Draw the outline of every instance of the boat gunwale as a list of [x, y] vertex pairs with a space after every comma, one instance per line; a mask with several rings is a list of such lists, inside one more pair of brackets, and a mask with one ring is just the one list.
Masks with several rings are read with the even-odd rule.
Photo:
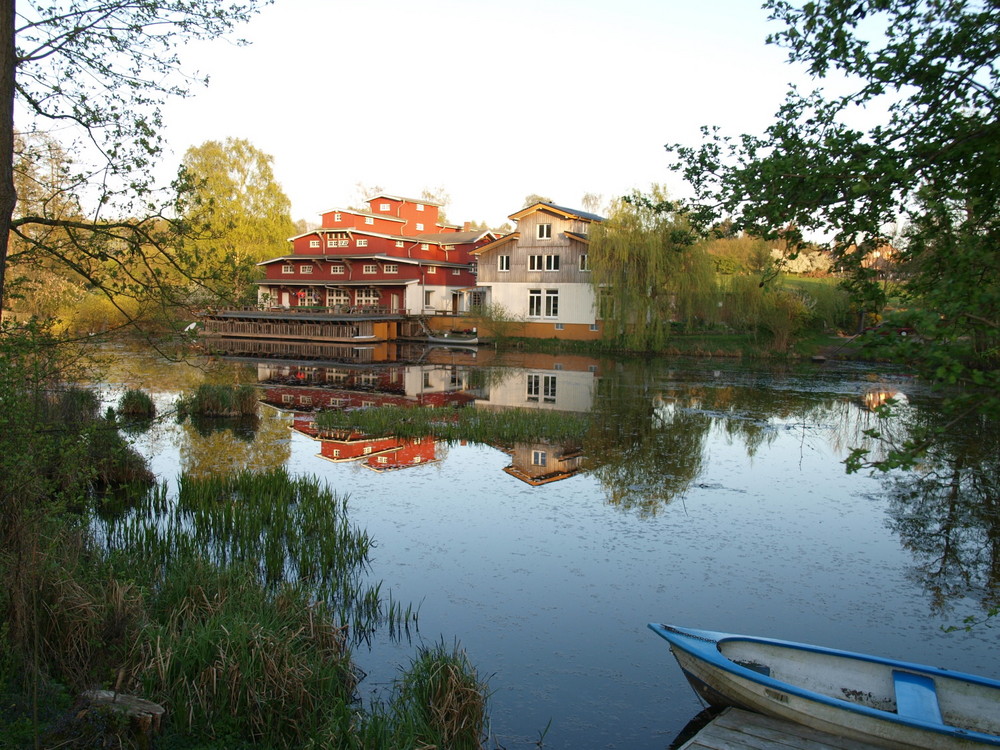
[[719, 649], [719, 644], [726, 641], [742, 641], [847, 658], [917, 673], [965, 681], [1000, 690], [1000, 681], [983, 677], [932, 666], [896, 660], [878, 656], [777, 639], [684, 628], [649, 622], [648, 627], [675, 647], [732, 675], [759, 685], [840, 710], [845, 710], [879, 720], [946, 735], [965, 738], [993, 745], [1000, 745], [1000, 736], [947, 724], [922, 720], [833, 697], [782, 681], [743, 666], [726, 657]]

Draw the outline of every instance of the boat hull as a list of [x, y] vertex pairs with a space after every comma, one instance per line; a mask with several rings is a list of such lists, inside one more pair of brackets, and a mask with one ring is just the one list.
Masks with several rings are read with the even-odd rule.
[[[1000, 683], [930, 668], [767, 639], [748, 639], [744, 637], [651, 624], [650, 628], [670, 642], [672, 652], [692, 687], [708, 703], [718, 706], [732, 706], [765, 714], [836, 735], [891, 748], [921, 748], [946, 750], [1000, 746], [1000, 737], [935, 721], [911, 718], [898, 714], [891, 681], [894, 667], [908, 675], [923, 670], [938, 677], [939, 681], [961, 684], [964, 677], [970, 677], [974, 689], [985, 691], [975, 704], [977, 710], [994, 710], [1000, 723], [1000, 702], [993, 704], [993, 690], [1000, 691]], [[791, 655], [787, 660], [798, 659], [805, 664], [814, 659], [836, 672], [840, 663], [867, 671], [875, 676], [859, 682], [861, 689], [852, 689], [847, 683], [841, 689], [843, 699], [805, 689], [775, 679], [767, 673], [767, 653], [776, 653], [779, 648], [787, 648]], [[754, 644], [762, 644], [763, 657], [752, 664], [733, 662], [721, 653], [718, 644], [728, 638], [740, 642], [740, 648], [748, 655], [754, 654]], [[840, 678], [849, 676], [846, 668], [842, 666]]]

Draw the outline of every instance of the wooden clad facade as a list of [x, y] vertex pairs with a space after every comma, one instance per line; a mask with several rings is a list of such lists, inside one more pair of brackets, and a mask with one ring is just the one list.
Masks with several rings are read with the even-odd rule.
[[525, 320], [520, 335], [582, 340], [598, 338], [602, 333], [588, 268], [589, 225], [604, 220], [600, 216], [547, 203], [538, 203], [509, 216], [518, 223], [517, 231], [474, 250], [473, 255], [478, 259], [477, 292], [480, 302], [500, 305], [515, 317]]

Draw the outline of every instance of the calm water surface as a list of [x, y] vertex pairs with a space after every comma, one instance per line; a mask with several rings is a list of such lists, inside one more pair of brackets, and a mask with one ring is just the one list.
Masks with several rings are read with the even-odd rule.
[[[507, 748], [533, 747], [543, 734], [545, 748], [665, 748], [702, 707], [659, 638], [644, 627], [651, 621], [805, 641], [1000, 677], [1000, 658], [993, 629], [944, 633], [968, 615], [981, 615], [999, 569], [995, 431], [958, 435], [937, 471], [969, 492], [947, 494], [923, 472], [887, 476], [847, 475], [841, 462], [877, 422], [871, 409], [890, 395], [903, 402], [906, 419], [935, 419], [936, 404], [906, 373], [831, 363], [769, 370], [723, 361], [616, 362], [537, 356], [481, 365], [485, 356], [437, 352], [410, 366], [231, 361], [200, 369], [121, 351], [104, 386], [110, 401], [128, 385], [152, 391], [162, 411], [203, 380], [258, 383], [265, 402], [259, 427], [246, 432], [171, 423], [135, 439], [161, 479], [173, 482], [180, 472], [283, 465], [295, 472], [316, 475], [349, 498], [353, 521], [377, 539], [371, 573], [396, 600], [419, 604], [419, 632], [407, 643], [380, 636], [356, 651], [366, 695], [379, 695], [422, 642], [459, 642], [489, 682], [493, 741]], [[462, 404], [471, 409], [537, 408], [590, 414], [590, 432], [576, 445], [483, 446], [422, 443], [348, 456], [358, 445], [327, 446], [290, 426], [307, 426], [311, 409], [332, 399], [344, 407], [375, 403]], [[884, 434], [905, 438], [905, 419], [880, 426]]]

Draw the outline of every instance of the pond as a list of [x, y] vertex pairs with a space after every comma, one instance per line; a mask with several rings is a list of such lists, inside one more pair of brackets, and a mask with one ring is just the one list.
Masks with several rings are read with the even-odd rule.
[[[1000, 563], [997, 426], [975, 423], [955, 428], [933, 463], [891, 475], [846, 474], [843, 462], [851, 448], [865, 445], [869, 427], [902, 441], [912, 421], [939, 419], [937, 400], [904, 371], [834, 362], [767, 367], [720, 359], [607, 361], [578, 356], [430, 350], [402, 362], [324, 363], [301, 360], [217, 360], [194, 367], [120, 349], [102, 385], [110, 402], [126, 387], [142, 387], [167, 411], [179, 396], [204, 381], [258, 384], [263, 402], [259, 424], [223, 428], [170, 421], [133, 439], [161, 479], [173, 482], [179, 473], [282, 466], [319, 477], [348, 498], [351, 519], [376, 539], [371, 575], [394, 600], [419, 605], [419, 626], [409, 642], [380, 634], [356, 649], [365, 697], [378, 696], [412, 657], [417, 643], [459, 642], [491, 686], [492, 743], [504, 747], [590, 748], [666, 748], [702, 707], [661, 639], [645, 628], [650, 621], [796, 640], [1000, 677], [995, 631], [983, 626], [946, 632], [995, 601]], [[493, 410], [514, 407], [580, 415], [588, 426], [579, 440], [495, 446], [424, 439], [316, 440], [315, 411], [387, 404]], [[889, 397], [899, 402], [899, 416], [880, 424], [874, 410]]]

